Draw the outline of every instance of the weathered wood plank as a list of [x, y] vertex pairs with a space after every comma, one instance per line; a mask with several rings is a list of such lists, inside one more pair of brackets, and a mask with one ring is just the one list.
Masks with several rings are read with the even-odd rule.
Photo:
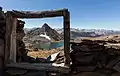
[[28, 13], [26, 14], [32, 13], [30, 14], [34, 13], [32, 14], [36, 13], [35, 14], [48, 13], [52, 13], [57, 12], [55, 13], [60, 12], [62, 12], [67, 10], [69, 10], [65, 8], [63, 9], [52, 10], [42, 11], [19, 11], [22, 13], [26, 13], [24, 14]]
[[17, 10], [10, 11], [13, 15], [14, 16], [20, 18], [40, 18], [53, 17], [63, 16], [63, 12], [67, 10], [68, 9], [60, 9], [62, 10], [58, 10], [44, 11], [35, 11], [37, 12], [29, 11], [15, 11]]
[[11, 35], [12, 23], [11, 25], [12, 20], [11, 22], [12, 17], [10, 13], [10, 12], [5, 13], [7, 14], [6, 17], [7, 17], [6, 22], [6, 27], [5, 40], [5, 60], [4, 58], [5, 62], [6, 63], [10, 62], [9, 61], [10, 47]]
[[66, 65], [70, 66], [70, 14], [68, 10], [67, 10], [65, 11], [64, 12], [64, 47], [65, 61], [65, 65]]
[[10, 61], [14, 63], [16, 63], [16, 30], [17, 18], [13, 18], [11, 23], [12, 25], [12, 30], [11, 37], [11, 41], [10, 54]]

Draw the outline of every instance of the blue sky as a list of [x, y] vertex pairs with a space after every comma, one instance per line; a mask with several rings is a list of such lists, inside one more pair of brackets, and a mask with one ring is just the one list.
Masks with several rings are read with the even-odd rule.
[[[71, 27], [80, 28], [97, 28], [114, 29], [120, 29], [120, 0], [0, 0], [0, 5], [2, 6], [4, 10], [13, 10], [11, 9], [20, 10], [48, 10], [55, 9], [68, 8], [70, 12], [71, 18]], [[34, 19], [35, 20], [28, 19], [26, 20], [25, 18], [26, 23], [25, 27], [39, 27], [43, 25], [43, 24], [47, 22], [49, 25], [55, 28], [58, 27], [62, 27], [63, 23], [62, 22], [62, 17], [60, 17], [56, 18]]]

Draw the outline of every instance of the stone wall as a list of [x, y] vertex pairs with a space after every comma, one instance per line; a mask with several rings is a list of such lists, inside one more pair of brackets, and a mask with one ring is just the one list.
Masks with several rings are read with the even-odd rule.
[[3, 11], [2, 10], [1, 6], [0, 9], [0, 75], [3, 76], [4, 62], [4, 49], [5, 35], [5, 27], [6, 23], [4, 23], [5, 19], [4, 16], [5, 16]]
[[73, 72], [77, 74], [77, 73], [86, 72], [94, 72], [104, 74], [107, 76], [109, 76], [107, 75], [111, 76], [111, 74], [118, 72], [120, 72], [120, 46], [115, 46], [115, 48], [113, 44], [111, 48], [110, 46], [112, 45], [109, 45], [109, 41], [107, 42], [103, 40], [84, 40], [79, 43], [72, 43], [72, 47], [70, 47], [74, 50], [71, 53], [71, 57], [72, 63], [71, 67], [72, 71]]

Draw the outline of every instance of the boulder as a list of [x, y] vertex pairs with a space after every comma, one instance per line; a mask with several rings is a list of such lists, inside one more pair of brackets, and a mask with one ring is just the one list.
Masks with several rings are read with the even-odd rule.
[[59, 53], [60, 52], [56, 53], [55, 53], [51, 55], [47, 58], [47, 60], [52, 62], [55, 61], [55, 60], [57, 57]]

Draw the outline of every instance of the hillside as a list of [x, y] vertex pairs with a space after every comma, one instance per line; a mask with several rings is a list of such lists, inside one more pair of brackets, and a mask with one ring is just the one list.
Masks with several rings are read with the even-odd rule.
[[25, 37], [26, 37], [32, 38], [39, 35], [44, 34], [45, 31], [46, 33], [51, 39], [56, 41], [63, 40], [63, 36], [58, 33], [58, 32], [53, 29], [47, 24], [46, 23], [40, 28], [34, 28], [28, 31], [27, 32]]
[[[112, 30], [98, 29], [83, 29], [71, 28], [70, 30], [71, 32], [70, 33], [72, 40], [73, 38], [84, 37], [97, 37], [102, 36], [111, 35], [120, 34], [120, 31]], [[59, 28], [56, 28], [58, 29], [54, 29], [57, 31], [61, 34], [64, 35], [63, 29]]]

